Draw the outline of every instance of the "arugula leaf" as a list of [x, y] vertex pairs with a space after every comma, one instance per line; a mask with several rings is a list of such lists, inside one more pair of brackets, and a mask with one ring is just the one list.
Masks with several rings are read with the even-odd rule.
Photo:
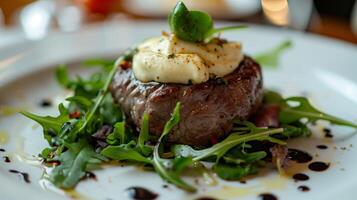
[[68, 87], [68, 86], [70, 83], [70, 81], [67, 69], [65, 65], [61, 65], [56, 69], [55, 73], [57, 81], [60, 85], [64, 87]]
[[331, 122], [329, 123], [345, 126], [354, 127], [352, 128], [357, 128], [357, 124], [329, 115], [320, 111], [313, 107], [305, 97], [291, 97], [284, 100], [285, 103], [292, 102], [298, 103], [300, 105], [296, 106], [284, 106], [281, 110], [279, 118], [282, 123], [288, 124], [299, 121], [299, 120], [303, 118], [307, 118], [309, 122], [313, 122], [317, 120], [325, 120]]
[[[83, 148], [78, 148], [81, 150], [77, 151], [70, 148], [65, 152], [61, 154], [58, 158], [61, 163], [60, 165], [55, 167], [51, 172], [50, 177], [49, 175], [49, 180], [53, 183], [58, 187], [62, 188], [67, 189], [73, 188], [78, 183], [80, 179], [84, 177], [89, 164], [93, 164], [92, 165], [101, 163], [100, 157], [88, 146], [84, 146]], [[76, 145], [81, 145], [77, 143]]]
[[109, 94], [107, 94], [102, 103], [99, 109], [99, 117], [100, 115], [103, 119], [103, 122], [106, 124], [110, 125], [114, 125], [115, 123], [120, 121], [124, 121], [125, 114], [121, 111], [121, 109], [114, 101], [111, 95]]
[[250, 166], [244, 167], [242, 167], [238, 165], [234, 165], [220, 164], [221, 163], [214, 165], [213, 169], [217, 174], [220, 178], [227, 180], [236, 180], [253, 173], [253, 172]]
[[[284, 99], [279, 93], [272, 91], [266, 91], [264, 95], [264, 100], [263, 100], [265, 104], [269, 104], [274, 103], [279, 105], [280, 109], [279, 120], [282, 125], [281, 125], [285, 130], [283, 135], [287, 136], [289, 135], [294, 137], [301, 135], [305, 135], [305, 136], [310, 134], [306, 125], [301, 123], [300, 120], [303, 118], [307, 118], [309, 122], [313, 122], [317, 120], [325, 120], [333, 124], [352, 127], [357, 129], [357, 124], [338, 118], [320, 111], [312, 106], [309, 102], [307, 98], [303, 97], [292, 97]], [[298, 104], [297, 106], [287, 104], [290, 103], [288, 102]]]
[[126, 144], [127, 139], [126, 132], [126, 127], [125, 129], [126, 123], [124, 122], [118, 122], [114, 125], [114, 129], [112, 133], [108, 135], [107, 140], [108, 144], [112, 144], [110, 145], [117, 144]]
[[168, 134], [169, 134], [173, 127], [177, 125], [179, 123], [180, 119], [180, 109], [181, 105], [179, 101], [176, 105], [174, 110], [170, 119], [165, 125], [163, 132], [154, 148], [153, 157], [153, 165], [155, 170], [162, 178], [175, 185], [190, 192], [193, 192], [197, 190], [192, 186], [183, 181], [178, 175], [170, 170], [167, 169], [164, 164], [165, 160], [161, 159], [160, 156], [159, 151], [161, 147], [164, 137]]
[[136, 145], [134, 141], [131, 141], [131, 142], [127, 144], [123, 144], [116, 146], [109, 146], [105, 148], [101, 151], [101, 154], [109, 158], [116, 160], [127, 160], [145, 163], [148, 164], [152, 164], [152, 161], [149, 159], [140, 154], [137, 150], [134, 149], [135, 145]]
[[152, 149], [149, 147], [145, 145], [145, 143], [149, 138], [149, 115], [146, 113], [144, 113], [142, 118], [142, 122], [140, 132], [138, 139], [138, 145], [137, 145], [139, 149], [140, 149], [142, 154], [146, 156], [150, 155], [152, 153]]
[[106, 59], [96, 58], [98, 59], [89, 59], [84, 61], [83, 64], [84, 65], [89, 67], [96, 66], [100, 66], [105, 70], [107, 70], [107, 66], [111, 66], [114, 65], [115, 61]]
[[189, 11], [183, 2], [179, 1], [169, 15], [168, 20], [171, 31], [179, 38], [186, 41], [193, 42], [202, 42], [213, 35], [224, 31], [240, 29], [247, 26], [233, 26], [215, 29], [214, 29], [213, 25], [213, 21], [209, 14], [205, 12], [199, 11]]
[[172, 167], [174, 172], [178, 175], [181, 174], [184, 170], [185, 169], [189, 166], [193, 164], [193, 161], [191, 157], [176, 157], [173, 161], [173, 167]]
[[251, 124], [246, 124], [249, 129], [247, 131], [235, 132], [231, 133], [228, 137], [221, 142], [218, 143], [209, 148], [201, 150], [196, 150], [187, 145], [175, 145], [173, 149], [176, 156], [188, 157], [192, 157], [194, 161], [198, 161], [209, 157], [216, 156], [216, 162], [218, 162], [221, 157], [229, 150], [234, 147], [243, 143], [256, 140], [257, 141], [261, 141], [266, 140], [275, 143], [281, 144], [285, 144], [285, 142], [274, 138], [269, 136], [276, 134], [284, 132], [282, 128], [271, 129], [261, 128], [256, 127]]
[[311, 131], [308, 129], [307, 125], [302, 123], [299, 121], [297, 122], [296, 122], [288, 124], [282, 124], [281, 127], [284, 128], [284, 132], [281, 135], [287, 139], [292, 138], [298, 137], [303, 136], [301, 137], [306, 137], [311, 135]]
[[84, 108], [85, 110], [91, 107], [93, 103], [92, 102], [92, 101], [85, 97], [81, 96], [72, 96], [67, 98], [66, 97], [66, 101], [72, 102], [76, 103]]
[[35, 121], [41, 125], [43, 129], [44, 133], [44, 137], [48, 142], [50, 145], [52, 141], [52, 137], [57, 135], [60, 131], [64, 123], [69, 120], [69, 117], [67, 112], [63, 104], [59, 104], [58, 108], [60, 112], [60, 113], [57, 117], [45, 116], [44, 117], [33, 114], [26, 111], [21, 111], [20, 113], [25, 116]]
[[279, 60], [283, 52], [284, 52], [293, 46], [292, 42], [293, 41], [287, 40], [285, 41], [284, 41], [277, 46], [271, 49], [266, 51], [267, 52], [260, 53], [255, 56], [255, 59], [260, 65], [269, 67], [276, 68], [279, 66]]
[[248, 153], [236, 152], [236, 153], [223, 156], [224, 161], [228, 163], [237, 164], [248, 163], [252, 163], [260, 160], [266, 157], [267, 155], [268, 154], [264, 151], [255, 151], [257, 152]]
[[274, 91], [270, 90], [265, 90], [264, 92], [263, 103], [266, 104], [281, 104], [283, 101], [283, 97], [278, 93]]
[[[80, 119], [78, 123], [76, 128], [72, 129], [73, 130], [67, 134], [73, 137], [68, 137], [71, 138], [73, 142], [76, 136], [77, 137], [82, 134], [88, 134], [86, 135], [92, 134], [94, 130], [88, 131], [86, 131], [87, 128], [92, 127], [93, 123], [95, 126], [96, 117], [95, 119], [96, 114], [101, 107], [103, 102], [104, 102], [108, 93], [109, 87], [110, 84], [114, 76], [117, 69], [117, 65], [113, 65], [102, 87], [99, 91], [94, 103], [86, 112], [84, 117]], [[132, 56], [133, 51], [127, 51], [127, 52], [119, 57], [117, 62], [119, 62], [123, 61], [128, 57]]]

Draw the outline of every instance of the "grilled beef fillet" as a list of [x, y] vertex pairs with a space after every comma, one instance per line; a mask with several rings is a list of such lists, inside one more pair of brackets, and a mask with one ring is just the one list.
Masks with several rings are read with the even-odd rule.
[[149, 114], [149, 127], [150, 133], [159, 137], [165, 124], [169, 119], [171, 113], [177, 102], [181, 102], [181, 119], [178, 126], [169, 134], [168, 141], [174, 143], [186, 144], [196, 146], [204, 146], [209, 145], [224, 137], [228, 134], [232, 127], [234, 119], [247, 120], [257, 109], [261, 103], [263, 95], [263, 83], [261, 70], [259, 65], [249, 57], [245, 57], [235, 71], [222, 78], [210, 80], [204, 83], [192, 85], [158, 83], [154, 82], [145, 83], [141, 82], [135, 78], [131, 69], [119, 69], [116, 73], [110, 88], [113, 97], [126, 114], [131, 122], [139, 128], [144, 111]]

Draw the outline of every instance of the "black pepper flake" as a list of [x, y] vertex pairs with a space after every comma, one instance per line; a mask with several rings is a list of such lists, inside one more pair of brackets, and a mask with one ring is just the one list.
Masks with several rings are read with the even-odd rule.
[[167, 58], [170, 59], [174, 58], [175, 56], [175, 54], [169, 54]]

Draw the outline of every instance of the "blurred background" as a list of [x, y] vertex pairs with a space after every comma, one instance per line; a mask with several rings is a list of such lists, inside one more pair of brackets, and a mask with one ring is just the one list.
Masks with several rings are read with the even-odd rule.
[[[176, 5], [177, 0], [0, 0], [0, 44], [15, 40], [20, 36], [24, 37], [31, 40], [37, 40], [43, 38], [51, 31], [68, 32], [76, 31], [85, 26], [93, 24], [114, 21], [125, 21], [130, 23], [134, 23], [138, 20], [165, 20], [168, 12]], [[210, 13], [215, 19], [236, 22], [245, 22], [290, 28], [295, 30], [314, 33], [336, 38], [357, 44], [357, 0], [343, 0], [339, 1], [335, 0], [187, 0], [184, 1], [189, 8], [204, 10]]]

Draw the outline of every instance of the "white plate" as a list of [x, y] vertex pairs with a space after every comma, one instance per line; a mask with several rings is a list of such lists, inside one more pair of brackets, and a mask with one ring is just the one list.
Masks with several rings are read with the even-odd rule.
[[[257, 199], [258, 193], [267, 192], [275, 194], [280, 199], [353, 199], [357, 194], [357, 164], [356, 151], [357, 139], [353, 134], [354, 130], [334, 126], [332, 130], [335, 136], [333, 140], [321, 137], [321, 132], [317, 127], [312, 138], [295, 140], [288, 145], [306, 150], [314, 156], [314, 160], [331, 162], [330, 168], [324, 172], [305, 171], [310, 177], [310, 181], [297, 183], [286, 177], [279, 177], [273, 169], [247, 180], [247, 184], [220, 181], [217, 186], [209, 186], [199, 179], [199, 192], [195, 194], [187, 194], [171, 185], [167, 188], [162, 187], [165, 183], [158, 175], [130, 167], [111, 166], [95, 172], [98, 181], [89, 180], [81, 182], [76, 189], [83, 199], [128, 199], [124, 190], [130, 186], [143, 186], [160, 194], [159, 199], [192, 199], [199, 196], [214, 196], [225, 199]], [[9, 106], [26, 109], [41, 114], [56, 114], [56, 108], [41, 108], [37, 105], [44, 98], [52, 98], [55, 104], [63, 100], [67, 93], [58, 86], [54, 79], [53, 72], [54, 67], [62, 63], [70, 63], [92, 57], [111, 56], [116, 55], [124, 49], [150, 36], [154, 36], [167, 29], [165, 24], [148, 22], [136, 24], [110, 24], [88, 27], [83, 31], [71, 34], [54, 34], [39, 42], [26, 42], [0, 51], [0, 107]], [[276, 70], [264, 69], [264, 81], [267, 88], [279, 89], [285, 96], [307, 94], [317, 108], [357, 123], [357, 48], [353, 45], [303, 33], [273, 28], [252, 26], [247, 30], [225, 34], [229, 39], [243, 41], [245, 53], [253, 55], [274, 46], [285, 39], [292, 39], [294, 47], [283, 56], [280, 68]], [[70, 199], [64, 192], [56, 189], [41, 179], [41, 169], [31, 155], [37, 155], [46, 144], [42, 137], [41, 128], [31, 121], [17, 114], [0, 116], [0, 133], [8, 135], [8, 141], [0, 146], [7, 152], [0, 152], [0, 156], [10, 155], [11, 163], [0, 162], [0, 199]], [[14, 174], [8, 172], [9, 168], [30, 173], [31, 184], [25, 183]], [[296, 189], [300, 185], [306, 185], [312, 189], [308, 192], [301, 192]], [[320, 150], [314, 146], [318, 144], [327, 144], [330, 149]], [[72, 71], [81, 70], [74, 66]]]

